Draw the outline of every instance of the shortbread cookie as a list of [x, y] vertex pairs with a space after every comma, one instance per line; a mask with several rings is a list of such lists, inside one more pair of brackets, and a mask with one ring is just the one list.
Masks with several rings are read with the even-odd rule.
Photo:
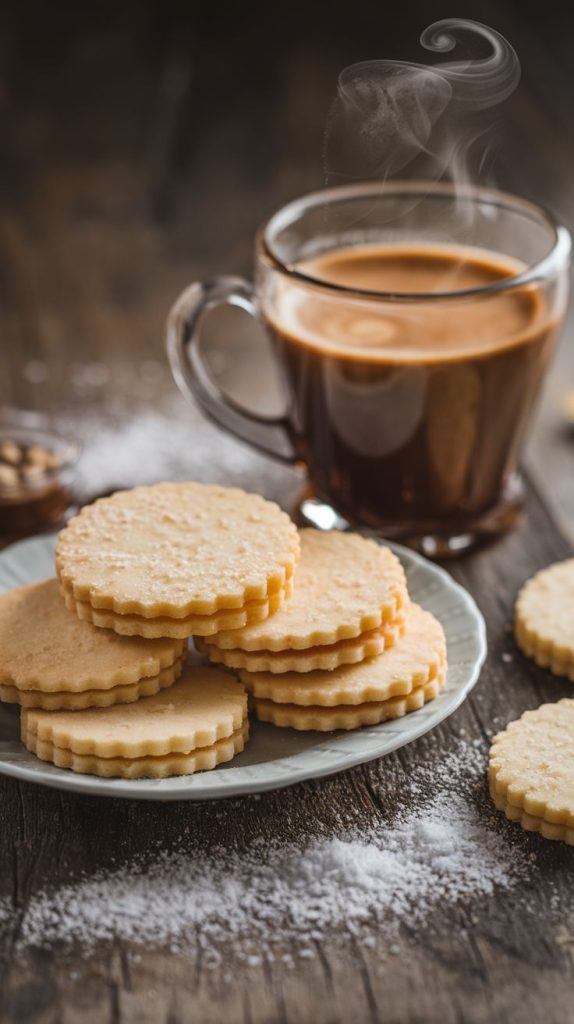
[[304, 707], [294, 704], [279, 704], [272, 701], [258, 698], [252, 698], [254, 709], [259, 720], [267, 722], [279, 727], [289, 727], [299, 731], [323, 731], [352, 730], [367, 725], [373, 726], [392, 719], [397, 719], [421, 708], [426, 703], [436, 698], [444, 684], [444, 676], [442, 671], [437, 677], [405, 696], [391, 698], [387, 700], [370, 702], [358, 705], [341, 705], [333, 707], [315, 706]]
[[39, 740], [34, 734], [28, 734], [23, 741], [26, 747], [40, 759], [79, 773], [95, 775], [106, 778], [140, 779], [190, 775], [198, 771], [210, 770], [225, 762], [229, 761], [243, 750], [249, 735], [249, 728], [247, 718], [243, 725], [228, 737], [219, 740], [209, 746], [198, 748], [186, 754], [179, 753], [133, 758], [114, 757], [110, 758], [99, 758], [93, 755], [79, 755], [46, 741]]
[[442, 626], [432, 615], [412, 603], [407, 611], [405, 632], [398, 642], [375, 657], [358, 664], [342, 666], [332, 671], [315, 671], [305, 674], [291, 672], [284, 674], [240, 672], [241, 680], [255, 697], [282, 703], [331, 707], [341, 705], [359, 705], [371, 701], [385, 701], [393, 697], [406, 695], [436, 677], [446, 666], [446, 644]]
[[210, 615], [223, 609], [242, 609], [249, 601], [265, 601], [269, 595], [283, 589], [286, 581], [293, 573], [300, 553], [297, 530], [287, 515], [273, 503], [238, 489], [195, 483], [163, 484], [119, 492], [84, 508], [59, 535], [56, 553], [57, 572], [65, 589], [72, 592], [74, 599], [122, 615], [177, 618]]
[[31, 735], [77, 754], [108, 758], [134, 758], [179, 753], [187, 754], [199, 747], [209, 746], [229, 736], [242, 726], [247, 714], [247, 697], [243, 686], [226, 672], [207, 666], [189, 666], [185, 670], [181, 678], [169, 690], [130, 704], [79, 711], [51, 711], [24, 709], [22, 713], [22, 739]]
[[522, 821], [523, 815], [545, 823], [539, 830], [549, 838], [563, 837], [549, 834], [557, 827], [571, 833], [574, 828], [574, 699], [563, 699], [556, 703], [545, 704], [534, 710], [525, 712], [520, 719], [512, 722], [492, 740], [489, 762], [489, 779], [491, 791], [497, 803], [513, 808], [507, 815]]
[[546, 839], [563, 841], [574, 846], [574, 828], [550, 823], [539, 817], [528, 814], [522, 809], [508, 803], [502, 795], [496, 793], [492, 786], [490, 786], [490, 794], [498, 810], [502, 810], [510, 821], [517, 822], [527, 831], [533, 831], [538, 832]]
[[125, 636], [142, 636], [148, 638], [168, 637], [183, 639], [193, 635], [210, 636], [224, 628], [240, 628], [250, 622], [258, 622], [279, 610], [292, 593], [293, 584], [291, 579], [286, 581], [285, 588], [272, 594], [264, 601], [250, 601], [241, 609], [217, 612], [210, 616], [191, 616], [184, 618], [157, 617], [153, 619], [135, 615], [118, 615], [112, 611], [93, 608], [88, 602], [76, 601], [67, 589], [62, 588], [62, 595], [68, 610], [74, 613], [82, 620], [100, 628], [108, 629]]
[[213, 638], [213, 643], [220, 648], [250, 651], [279, 651], [307, 649], [319, 645], [331, 645], [343, 639], [354, 638], [383, 624], [394, 622], [408, 601], [405, 576], [400, 562], [389, 549], [353, 533], [307, 529], [301, 532], [301, 558], [293, 597], [273, 618], [237, 631], [222, 631]]
[[91, 707], [107, 707], [114, 704], [134, 702], [144, 697], [153, 695], [171, 685], [182, 674], [185, 658], [180, 658], [177, 662], [162, 671], [159, 675], [147, 677], [138, 682], [97, 690], [88, 690], [81, 692], [51, 692], [47, 693], [36, 690], [22, 690], [6, 684], [0, 684], [0, 700], [4, 702], [15, 703], [28, 708], [39, 708], [52, 711], [65, 709], [75, 711]]
[[518, 596], [515, 612], [515, 635], [519, 647], [539, 665], [550, 669], [554, 674], [574, 680], [574, 558], [548, 566], [526, 582]]
[[311, 647], [306, 650], [284, 651], [249, 651], [221, 649], [215, 645], [196, 638], [195, 645], [200, 652], [208, 657], [211, 662], [223, 664], [227, 667], [255, 672], [288, 673], [288, 672], [307, 673], [316, 670], [332, 670], [346, 664], [355, 664], [376, 656], [397, 642], [404, 632], [405, 622], [404, 618], [394, 624], [386, 623], [378, 628], [362, 634], [358, 637], [338, 641], [334, 644]]
[[0, 594], [0, 683], [23, 690], [47, 692], [83, 692], [87, 690], [104, 690], [135, 683], [146, 677], [155, 676], [181, 658], [184, 647], [182, 641], [170, 639], [130, 639], [96, 630], [69, 613], [58, 592], [58, 583], [55, 578]]

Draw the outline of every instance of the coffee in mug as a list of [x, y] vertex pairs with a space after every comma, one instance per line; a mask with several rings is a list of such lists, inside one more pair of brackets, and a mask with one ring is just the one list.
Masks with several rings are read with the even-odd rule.
[[[317, 192], [277, 212], [257, 236], [255, 286], [231, 278], [190, 287], [176, 303], [168, 320], [168, 348], [175, 377], [222, 426], [275, 456], [305, 463], [310, 486], [301, 503], [300, 517], [319, 525], [346, 522], [388, 537], [403, 538], [429, 554], [442, 555], [461, 550], [511, 525], [519, 504], [518, 461], [525, 433], [555, 342], [567, 300], [568, 233], [538, 206], [493, 190], [421, 183], [364, 184]], [[203, 309], [218, 302], [232, 302], [261, 318], [269, 331], [288, 401], [284, 416], [271, 421], [245, 412], [219, 391], [200, 355], [198, 326]]]

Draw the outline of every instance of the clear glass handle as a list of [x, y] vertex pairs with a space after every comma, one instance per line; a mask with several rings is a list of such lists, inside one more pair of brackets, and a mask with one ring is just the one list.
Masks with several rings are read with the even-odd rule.
[[177, 299], [168, 316], [166, 331], [166, 349], [174, 378], [184, 396], [192, 395], [206, 414], [225, 430], [256, 448], [280, 460], [291, 463], [296, 459], [289, 437], [285, 418], [264, 416], [246, 409], [220, 389], [203, 357], [200, 342], [202, 316], [210, 309], [222, 304], [237, 306], [259, 320], [259, 314], [252, 285], [239, 277], [217, 277], [209, 282], [191, 284]]

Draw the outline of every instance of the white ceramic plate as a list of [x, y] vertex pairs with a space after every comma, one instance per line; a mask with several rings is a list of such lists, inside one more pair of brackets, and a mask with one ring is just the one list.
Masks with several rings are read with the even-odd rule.
[[[227, 766], [192, 776], [161, 780], [105, 780], [92, 776], [76, 774], [42, 762], [24, 749], [19, 742], [19, 711], [13, 705], [0, 705], [0, 773], [26, 781], [81, 793], [152, 800], [201, 800], [235, 796], [279, 788], [307, 779], [329, 775], [382, 756], [410, 742], [432, 729], [455, 711], [475, 684], [486, 654], [486, 642], [484, 621], [473, 599], [442, 569], [399, 545], [390, 544], [405, 566], [411, 597], [436, 615], [442, 623], [447, 637], [449, 667], [447, 685], [438, 698], [402, 719], [350, 732], [322, 733], [302, 733], [252, 721], [250, 740], [245, 751]], [[0, 554], [0, 591], [53, 576], [55, 536], [41, 536], [15, 544]]]

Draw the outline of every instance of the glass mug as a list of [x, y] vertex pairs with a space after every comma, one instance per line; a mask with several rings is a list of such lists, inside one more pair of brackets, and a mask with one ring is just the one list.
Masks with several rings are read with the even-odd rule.
[[[437, 558], [461, 551], [513, 524], [521, 497], [518, 461], [524, 436], [566, 308], [571, 236], [537, 205], [492, 189], [412, 182], [384, 184], [366, 183], [321, 191], [287, 204], [260, 229], [256, 241], [255, 286], [231, 276], [191, 285], [175, 302], [167, 321], [167, 348], [174, 377], [182, 391], [193, 396], [207, 414], [226, 430], [271, 456], [306, 465], [310, 485], [299, 506], [299, 520], [325, 529], [348, 524], [408, 543]], [[237, 305], [265, 323], [288, 404], [282, 416], [268, 418], [247, 410], [218, 387], [200, 350], [202, 314], [220, 304]], [[388, 290], [377, 290], [378, 252], [388, 264], [389, 251], [399, 278]], [[444, 277], [431, 278], [436, 261], [451, 274], [457, 288], [444, 287]], [[477, 280], [464, 278], [468, 254], [476, 261]], [[352, 267], [348, 280], [340, 268]]]

